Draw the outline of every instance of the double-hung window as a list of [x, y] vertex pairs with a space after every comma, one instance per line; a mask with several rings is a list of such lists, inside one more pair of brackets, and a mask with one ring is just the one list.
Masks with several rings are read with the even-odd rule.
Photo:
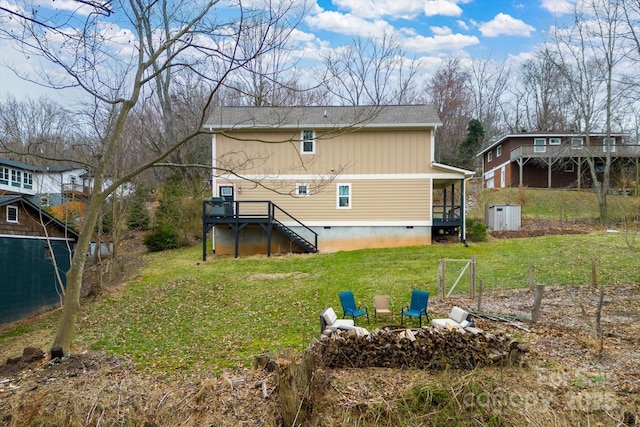
[[544, 138], [535, 138], [534, 141], [534, 152], [537, 153], [542, 153], [546, 152], [546, 139]]
[[582, 148], [583, 144], [583, 139], [578, 137], [575, 137], [571, 139], [571, 145], [572, 149], [577, 149]]
[[309, 184], [305, 183], [300, 183], [296, 184], [296, 196], [301, 197], [305, 197], [309, 196]]
[[11, 185], [15, 187], [20, 187], [21, 185], [21, 179], [22, 175], [21, 172], [13, 169], [11, 171]]
[[302, 130], [301, 135], [301, 153], [306, 154], [315, 154], [315, 132], [312, 130]]
[[8, 185], [9, 183], [9, 169], [5, 167], [0, 167], [0, 184]]
[[491, 151], [490, 150], [487, 154], [487, 162], [491, 162], [493, 158], [493, 152]]
[[337, 184], [337, 208], [342, 209], [351, 209], [351, 184]]
[[496, 157], [500, 157], [502, 154], [502, 146], [500, 145], [496, 147]]
[[32, 189], [33, 187], [33, 178], [32, 174], [25, 172], [23, 175], [23, 184], [24, 188], [28, 189]]
[[613, 138], [604, 138], [603, 141], [603, 152], [607, 152], [608, 151], [612, 153], [616, 151], [615, 144], [615, 138], [611, 137]]
[[6, 219], [7, 223], [18, 223], [18, 207], [16, 206], [12, 206], [8, 205], [6, 209]]

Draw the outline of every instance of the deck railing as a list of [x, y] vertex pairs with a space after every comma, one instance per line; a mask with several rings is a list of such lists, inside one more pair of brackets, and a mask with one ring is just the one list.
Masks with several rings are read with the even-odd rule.
[[215, 197], [214, 199], [205, 201], [204, 214], [230, 223], [252, 222], [257, 223], [279, 223], [286, 227], [296, 227], [296, 231], [290, 230], [289, 231], [300, 238], [312, 244], [316, 249], [318, 244], [318, 237], [317, 233], [286, 211], [270, 201], [257, 200], [241, 201], [225, 201]]
[[[510, 151], [510, 160], [513, 161], [523, 157], [606, 157], [607, 153], [604, 146], [600, 144], [575, 146], [565, 144], [563, 145], [521, 145]], [[640, 145], [619, 144], [611, 147], [611, 153], [612, 157], [632, 157], [630, 158], [640, 157]]]

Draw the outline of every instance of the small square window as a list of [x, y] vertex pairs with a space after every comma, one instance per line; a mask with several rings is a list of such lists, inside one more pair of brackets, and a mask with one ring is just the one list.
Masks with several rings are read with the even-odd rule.
[[575, 170], [575, 165], [573, 161], [568, 161], [565, 165], [564, 171], [567, 173], [573, 173]]
[[309, 184], [303, 183], [305, 184], [296, 184], [296, 196], [300, 197], [304, 197], [309, 196]]
[[6, 217], [7, 223], [18, 223], [18, 207], [14, 206], [7, 206], [6, 211], [7, 216]]
[[582, 148], [583, 144], [583, 139], [581, 138], [572, 138], [571, 141], [571, 147], [575, 149]]
[[351, 184], [337, 184], [337, 207], [340, 209], [351, 209]]
[[492, 160], [493, 155], [492, 151], [489, 151], [487, 154], [487, 162], [491, 162]]
[[315, 132], [312, 130], [303, 130], [301, 137], [301, 152], [305, 154], [315, 154]]

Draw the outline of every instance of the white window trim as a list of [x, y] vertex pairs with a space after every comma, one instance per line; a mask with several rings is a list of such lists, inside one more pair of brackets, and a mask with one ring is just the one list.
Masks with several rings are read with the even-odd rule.
[[[16, 225], [19, 221], [18, 214], [18, 208], [19, 207], [15, 206], [8, 205], [6, 209], [6, 219], [7, 223], [16, 223]], [[11, 218], [10, 212], [14, 212], [15, 220], [11, 219], [10, 216]]]
[[[315, 154], [316, 150], [316, 140], [315, 142], [316, 135], [314, 130], [308, 129], [303, 129], [301, 132], [300, 136], [301, 140], [300, 152], [303, 154]], [[306, 151], [304, 150], [305, 146], [305, 142], [309, 142], [307, 141], [311, 141], [312, 145], [312, 150], [310, 151]], [[312, 132], [312, 139], [305, 139], [304, 135], [306, 131], [307, 132]]]
[[[609, 138], [611, 139], [610, 152], [614, 153], [616, 150], [616, 145], [615, 138], [613, 137]], [[603, 152], [607, 153], [607, 138], [603, 138]]]
[[500, 157], [502, 154], [502, 146], [500, 145], [496, 147], [496, 157]]
[[[583, 143], [584, 145], [583, 138], [573, 137], [571, 140], [571, 148], [574, 149], [579, 149], [583, 148]], [[579, 145], [574, 144], [574, 142], [576, 142], [579, 141]]]
[[[352, 185], [349, 183], [338, 183], [336, 187], [336, 208], [339, 209], [351, 209], [352, 207]], [[343, 187], [348, 187], [348, 205], [346, 206], [340, 206], [340, 199], [341, 197], [340, 192], [340, 188]]]
[[493, 153], [492, 151], [488, 151], [487, 156], [487, 162], [491, 162], [493, 159]]
[[[299, 197], [308, 197], [310, 192], [310, 185], [307, 183], [296, 183], [296, 196]], [[300, 190], [301, 187], [306, 187], [306, 193], [301, 193]]]
[[549, 138], [549, 145], [561, 145], [561, 138]]
[[565, 164], [564, 172], [567, 173], [571, 173], [575, 172], [575, 164], [572, 162], [574, 161], [570, 161], [566, 163]]
[[[546, 152], [546, 138], [535, 138], [534, 141], [534, 147], [533, 149], [534, 153], [542, 153]], [[542, 144], [538, 144], [537, 142], [542, 142]]]

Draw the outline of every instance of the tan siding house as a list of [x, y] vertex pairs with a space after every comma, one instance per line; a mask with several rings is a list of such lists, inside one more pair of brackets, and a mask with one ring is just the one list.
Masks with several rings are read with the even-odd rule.
[[[212, 131], [212, 162], [215, 169], [211, 179], [213, 197], [234, 203], [232, 214], [239, 217], [259, 216], [265, 205], [253, 201], [267, 201], [290, 215], [279, 221], [297, 231], [300, 222], [317, 234], [317, 250], [325, 251], [430, 244], [435, 230], [451, 232], [444, 219], [453, 218], [452, 208], [458, 206], [455, 231], [464, 240], [463, 216], [464, 181], [473, 172], [433, 163], [435, 129], [441, 123], [432, 105], [366, 107], [222, 107], [213, 112], [206, 127]], [[256, 236], [249, 236], [251, 228], [254, 234], [266, 233], [268, 226], [221, 226], [225, 221], [215, 221], [215, 253], [231, 253], [230, 229], [234, 229], [236, 252], [254, 251], [260, 245]], [[449, 208], [450, 218], [434, 218], [433, 204], [436, 190], [437, 200]], [[243, 239], [254, 243], [242, 246]]]

